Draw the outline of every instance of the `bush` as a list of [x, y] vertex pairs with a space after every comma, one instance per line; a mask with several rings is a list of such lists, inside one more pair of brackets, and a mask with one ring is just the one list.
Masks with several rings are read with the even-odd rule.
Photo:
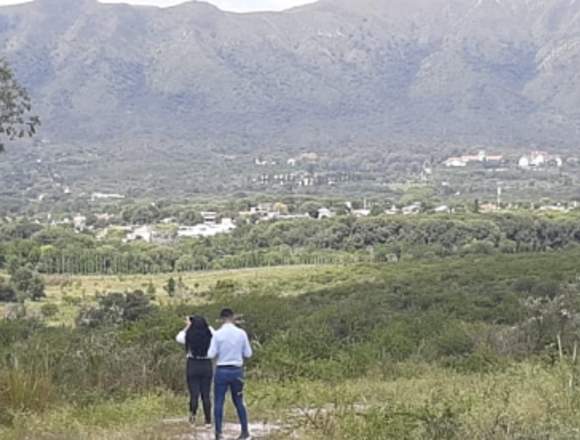
[[43, 304], [40, 310], [43, 317], [47, 318], [51, 318], [55, 316], [59, 313], [59, 307], [55, 304], [49, 303], [45, 303], [47, 304]]
[[110, 325], [117, 325], [129, 322], [133, 322], [143, 318], [151, 314], [154, 308], [150, 301], [149, 297], [139, 290], [129, 293], [111, 293], [99, 298], [97, 306], [86, 309], [81, 311], [77, 319], [77, 325], [92, 327]]
[[10, 286], [4, 283], [2, 279], [0, 279], [0, 302], [13, 302], [17, 301], [17, 296], [15, 290]]
[[538, 282], [532, 287], [531, 294], [536, 297], [553, 299], [559, 295], [561, 291], [560, 283], [554, 280], [543, 280]]
[[10, 280], [11, 285], [17, 293], [18, 299], [22, 302], [29, 300], [36, 301], [46, 296], [44, 291], [45, 287], [43, 279], [36, 273], [27, 268], [20, 268], [15, 271]]
[[440, 334], [434, 339], [434, 347], [438, 356], [461, 356], [466, 355], [472, 352], [474, 348], [474, 342], [472, 338], [468, 333], [464, 325], [452, 321], [445, 324], [445, 326]]

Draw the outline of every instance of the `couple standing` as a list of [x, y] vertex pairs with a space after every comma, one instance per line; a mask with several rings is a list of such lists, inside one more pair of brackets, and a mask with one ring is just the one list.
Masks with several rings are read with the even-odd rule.
[[[209, 326], [205, 318], [197, 316], [193, 316], [187, 319], [187, 326], [176, 337], [177, 342], [185, 346], [187, 357], [187, 381], [190, 393], [190, 422], [195, 422], [199, 398], [201, 394], [206, 426], [211, 424], [211, 406], [210, 393], [212, 380], [214, 380], [214, 400], [215, 436], [216, 440], [222, 440], [223, 413], [226, 394], [230, 390], [233, 402], [237, 411], [242, 431], [238, 440], [246, 440], [251, 438], [249, 431], [247, 412], [243, 397], [244, 379], [243, 360], [252, 357], [252, 350], [246, 332], [236, 326], [236, 318], [232, 309], [223, 309], [220, 314], [221, 326], [219, 330], [215, 331]], [[216, 366], [214, 375], [212, 360]]]

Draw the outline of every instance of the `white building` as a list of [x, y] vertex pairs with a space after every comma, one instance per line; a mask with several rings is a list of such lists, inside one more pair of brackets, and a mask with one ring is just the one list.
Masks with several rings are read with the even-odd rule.
[[459, 158], [450, 158], [444, 162], [444, 165], [447, 167], [466, 167], [468, 163]]
[[367, 217], [370, 215], [371, 211], [368, 209], [359, 209], [355, 210], [352, 210], [352, 214], [356, 217]]
[[220, 234], [229, 233], [235, 229], [236, 226], [231, 218], [224, 218], [218, 225], [217, 223], [211, 224], [200, 224], [193, 226], [183, 226], [178, 229], [177, 235], [180, 238], [211, 237]]
[[333, 212], [328, 209], [323, 207], [318, 210], [318, 219], [321, 219], [330, 218], [334, 216]]
[[402, 208], [402, 212], [404, 215], [408, 215], [417, 214], [421, 211], [421, 204], [419, 203], [414, 203], [414, 204], [407, 206], [406, 206]]
[[519, 167], [523, 169], [535, 168], [544, 166], [549, 165], [553, 165], [558, 167], [562, 167], [563, 161], [561, 157], [556, 155], [552, 155], [548, 153], [540, 151], [534, 151], [530, 153], [521, 157], [518, 162]]
[[209, 211], [205, 211], [200, 213], [204, 221], [204, 223], [209, 224], [215, 224], [217, 220], [218, 215], [217, 212]]
[[112, 193], [112, 194], [96, 192], [91, 195], [91, 200], [93, 201], [101, 199], [106, 199], [104, 200], [111, 199], [116, 199], [118, 200], [123, 199], [126, 197], [124, 195]]
[[261, 221], [284, 220], [290, 220], [301, 219], [312, 218], [307, 214], [286, 214], [278, 212], [271, 212], [266, 215], [267, 216], [263, 216], [257, 221]]
[[492, 163], [497, 164], [501, 163], [504, 159], [503, 155], [488, 155], [485, 150], [480, 150], [477, 155], [465, 155], [458, 157], [451, 157], [447, 159], [443, 164], [447, 167], [466, 167], [468, 164], [476, 162], [477, 163]]
[[442, 205], [435, 208], [434, 208], [433, 212], [436, 213], [450, 213], [451, 211], [448, 205]]
[[86, 228], [86, 224], [87, 218], [82, 215], [78, 215], [73, 218], [73, 222], [74, 228], [78, 231], [84, 231]]
[[136, 228], [127, 234], [125, 241], [135, 241], [140, 240], [149, 243], [153, 242], [154, 234], [153, 226], [148, 225], [144, 225], [146, 226], [141, 226]]
[[518, 165], [521, 169], [522, 168], [526, 169], [530, 167], [530, 160], [528, 156], [522, 156], [519, 160]]

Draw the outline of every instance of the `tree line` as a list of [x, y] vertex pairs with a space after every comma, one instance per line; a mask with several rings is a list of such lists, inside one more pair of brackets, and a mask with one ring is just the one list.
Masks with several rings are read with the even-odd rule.
[[244, 225], [231, 233], [208, 238], [186, 239], [167, 244], [136, 242], [124, 243], [118, 239], [98, 240], [92, 232], [78, 233], [67, 227], [43, 227], [37, 224], [6, 224], [0, 228], [0, 268], [12, 273], [23, 267], [43, 274], [128, 274], [176, 272], [300, 264], [325, 264], [396, 261], [407, 259], [441, 258], [453, 255], [538, 252], [560, 249], [580, 244], [580, 216], [573, 214], [555, 216], [522, 214], [446, 216], [381, 216], [364, 218], [338, 217], [322, 220], [305, 219]]

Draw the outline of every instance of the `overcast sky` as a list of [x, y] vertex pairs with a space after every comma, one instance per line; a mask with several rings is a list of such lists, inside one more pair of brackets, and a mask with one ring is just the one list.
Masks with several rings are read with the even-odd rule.
[[[317, 0], [206, 0], [210, 3], [214, 4], [222, 9], [237, 12], [244, 12], [262, 10], [281, 10], [300, 5], [314, 2]], [[172, 6], [184, 2], [184, 0], [127, 0], [123, 1], [119, 0], [99, 0], [108, 3], [126, 3], [161, 6]], [[12, 4], [23, 3], [27, 0], [0, 0], [0, 5], [5, 5]]]

